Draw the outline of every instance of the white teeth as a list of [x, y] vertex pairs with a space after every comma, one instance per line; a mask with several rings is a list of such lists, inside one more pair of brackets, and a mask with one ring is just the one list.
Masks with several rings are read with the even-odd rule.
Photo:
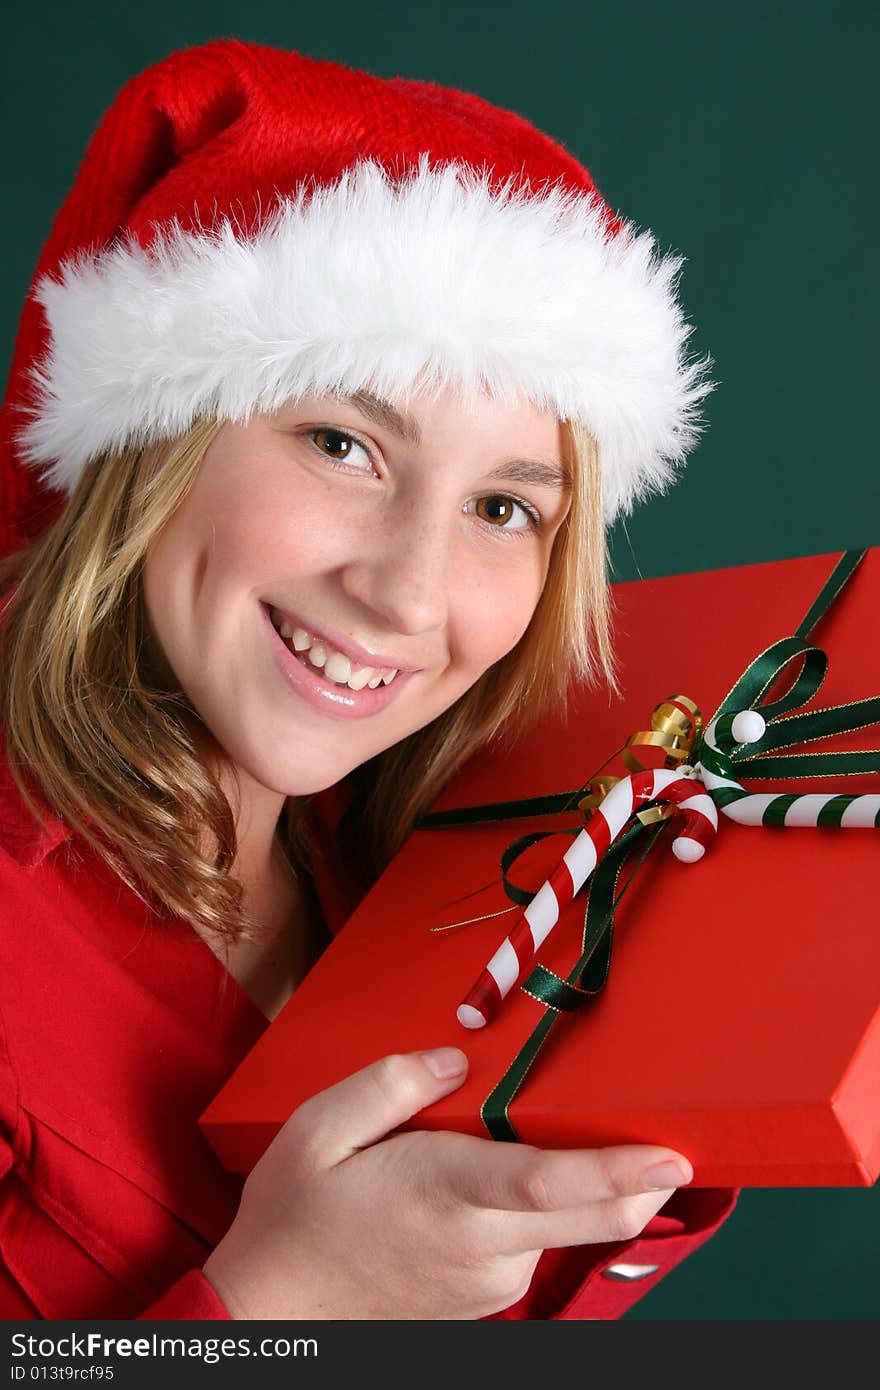
[[294, 628], [275, 609], [271, 609], [271, 618], [283, 639], [291, 645], [294, 651], [306, 657], [310, 665], [322, 670], [325, 677], [335, 684], [346, 685], [355, 692], [365, 688], [376, 689], [380, 684], [389, 685], [399, 672], [397, 668], [383, 671], [372, 667], [353, 667], [351, 660], [342, 653], [334, 650], [319, 640], [314, 640], [306, 630], [298, 627]]
[[355, 691], [359, 691], [365, 687], [373, 674], [373, 668], [365, 667], [353, 672], [348, 681], [348, 687]]
[[[344, 684], [348, 682], [351, 675], [351, 664], [350, 659], [338, 652], [332, 651], [323, 664], [325, 677], [338, 684]], [[310, 654], [310, 660], [313, 660], [314, 647]]]

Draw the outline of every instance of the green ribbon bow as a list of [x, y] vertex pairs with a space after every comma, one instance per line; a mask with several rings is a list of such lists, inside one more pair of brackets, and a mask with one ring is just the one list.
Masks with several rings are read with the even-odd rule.
[[[748, 709], [760, 709], [768, 727], [759, 742], [716, 753], [698, 735], [692, 759], [728, 776], [764, 779], [852, 776], [880, 771], [880, 748], [859, 752], [779, 752], [880, 723], [880, 695], [837, 706], [805, 710], [822, 685], [829, 665], [826, 653], [809, 642], [810, 635], [842, 591], [866, 553], [862, 550], [845, 552], [793, 636], [775, 642], [751, 662], [720, 705], [713, 720]], [[583, 1007], [602, 991], [610, 973], [615, 909], [667, 827], [664, 821], [646, 823], [634, 814], [593, 872], [588, 890], [579, 958], [566, 980], [538, 963], [519, 987], [545, 1006], [544, 1014], [481, 1107], [481, 1118], [492, 1138], [509, 1141], [520, 1140], [508, 1115], [510, 1106], [559, 1017]], [[589, 782], [575, 791], [426, 814], [417, 821], [415, 829], [437, 829], [553, 815], [575, 809], [589, 789]], [[504, 890], [513, 903], [526, 907], [535, 894], [514, 885], [508, 872], [524, 850], [552, 834], [579, 835], [581, 826], [571, 829], [529, 832], [508, 844], [500, 860]], [[832, 798], [819, 817], [819, 824], [837, 824], [846, 798]], [[775, 811], [766, 824], [780, 824], [791, 798], [774, 798]], [[791, 676], [791, 685], [781, 697], [762, 703], [783, 676]], [[721, 788], [711, 794], [719, 808], [742, 793]]]

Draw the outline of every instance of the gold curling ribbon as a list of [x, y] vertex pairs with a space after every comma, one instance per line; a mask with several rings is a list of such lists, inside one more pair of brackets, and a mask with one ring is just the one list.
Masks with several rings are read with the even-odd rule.
[[[632, 774], [663, 766], [674, 768], [687, 762], [704, 725], [698, 705], [688, 697], [676, 694], [666, 698], [653, 709], [650, 730], [635, 731], [627, 739], [619, 757]], [[590, 793], [579, 801], [578, 808], [585, 823], [607, 793], [621, 778], [608, 775], [592, 779]], [[637, 813], [639, 821], [648, 825], [671, 816], [676, 809], [672, 804], [665, 804]], [[659, 750], [644, 760], [639, 755], [639, 750]]]

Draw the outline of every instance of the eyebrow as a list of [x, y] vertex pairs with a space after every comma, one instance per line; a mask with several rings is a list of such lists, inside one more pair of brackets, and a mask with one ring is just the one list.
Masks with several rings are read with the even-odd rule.
[[344, 397], [374, 423], [385, 428], [416, 448], [422, 444], [422, 435], [419, 425], [412, 416], [401, 413], [388, 403], [379, 399], [364, 391], [360, 391]]
[[[489, 478], [521, 483], [528, 483], [564, 492], [571, 490], [573, 481], [570, 466], [557, 460], [517, 458], [509, 460], [489, 472]], [[415, 448], [422, 444], [422, 434], [418, 423], [412, 416], [402, 413], [386, 402], [362, 390], [344, 397], [374, 423], [385, 428]]]
[[572, 487], [572, 474], [567, 466], [556, 461], [546, 461], [534, 459], [514, 459], [501, 464], [487, 474], [489, 478], [541, 486], [564, 492], [570, 491]]

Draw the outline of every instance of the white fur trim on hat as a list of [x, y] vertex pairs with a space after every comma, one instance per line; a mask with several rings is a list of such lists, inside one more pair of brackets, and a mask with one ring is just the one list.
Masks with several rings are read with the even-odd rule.
[[395, 183], [378, 163], [363, 160], [332, 183], [281, 197], [252, 237], [227, 218], [209, 230], [184, 231], [175, 221], [162, 227], [148, 250], [130, 238], [96, 253], [81, 253], [38, 282], [35, 293], [47, 316], [51, 336], [47, 356], [32, 369], [38, 392], [36, 409], [18, 436], [27, 462], [40, 467], [46, 484], [69, 494], [90, 457], [129, 444], [176, 436], [204, 414], [245, 423], [253, 410], [271, 411], [304, 394], [366, 390], [396, 401], [412, 390], [458, 386], [463, 399], [482, 389], [502, 401], [526, 400], [586, 425], [600, 444], [608, 519], [647, 492], [663, 487], [695, 441], [699, 401], [711, 387], [703, 380], [707, 362], [688, 362], [683, 354], [689, 332], [675, 295], [680, 258], [658, 255], [652, 235], [626, 227], [610, 235], [598, 200], [551, 186], [538, 190], [490, 189], [487, 174], [455, 162], [431, 169], [425, 156], [405, 180]]

